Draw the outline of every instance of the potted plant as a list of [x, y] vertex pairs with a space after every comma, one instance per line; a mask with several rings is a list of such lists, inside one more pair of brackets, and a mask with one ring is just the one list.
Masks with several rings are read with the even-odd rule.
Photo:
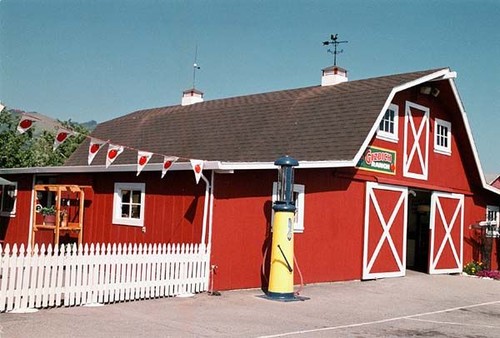
[[43, 224], [46, 225], [55, 225], [56, 221], [56, 210], [54, 206], [49, 206], [51, 207], [43, 207], [40, 211], [43, 216]]

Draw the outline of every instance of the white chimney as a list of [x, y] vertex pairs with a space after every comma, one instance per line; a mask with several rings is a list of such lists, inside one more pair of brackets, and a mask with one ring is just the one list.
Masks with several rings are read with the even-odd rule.
[[321, 85], [324, 86], [336, 85], [337, 84], [348, 81], [347, 74], [347, 70], [337, 66], [331, 66], [326, 68], [322, 69], [322, 74]]
[[181, 104], [183, 106], [189, 105], [201, 102], [203, 102], [203, 95], [204, 93], [194, 88], [183, 91], [183, 92]]

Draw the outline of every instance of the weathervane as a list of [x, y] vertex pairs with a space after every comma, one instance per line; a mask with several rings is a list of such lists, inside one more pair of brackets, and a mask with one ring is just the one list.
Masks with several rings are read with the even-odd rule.
[[195, 56], [193, 66], [193, 79], [192, 88], [195, 88], [196, 74], [196, 70], [199, 70], [201, 68], [197, 63], [197, 56], [198, 46], [196, 43]]
[[338, 34], [331, 34], [330, 39], [330, 41], [324, 41], [323, 44], [325, 46], [332, 45], [334, 46], [334, 50], [328, 49], [327, 52], [333, 54], [334, 62], [334, 66], [336, 66], [336, 58], [337, 54], [339, 54], [343, 52], [343, 50], [337, 50], [337, 46], [342, 43], [348, 43], [348, 41], [338, 41]]

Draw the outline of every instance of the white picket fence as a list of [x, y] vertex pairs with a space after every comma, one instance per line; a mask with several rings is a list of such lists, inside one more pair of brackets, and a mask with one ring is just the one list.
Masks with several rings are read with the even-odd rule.
[[0, 312], [15, 310], [21, 312], [25, 310], [58, 306], [71, 306], [101, 304], [142, 299], [175, 296], [206, 291], [208, 286], [209, 262], [209, 250], [205, 244], [130, 244], [126, 245], [118, 244], [94, 244], [76, 247], [77, 245], [55, 247], [35, 246], [33, 250], [14, 244], [12, 250], [8, 244], [0, 250]]

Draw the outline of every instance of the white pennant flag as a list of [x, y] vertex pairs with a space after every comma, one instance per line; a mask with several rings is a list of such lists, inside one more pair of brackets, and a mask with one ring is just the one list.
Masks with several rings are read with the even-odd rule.
[[204, 163], [204, 161], [202, 160], [191, 159], [190, 161], [194, 172], [195, 173], [196, 183], [198, 184], [202, 174]]
[[54, 152], [55, 151], [57, 147], [65, 141], [69, 136], [74, 135], [74, 134], [72, 131], [61, 128], [58, 131], [54, 141], [53, 148]]
[[172, 156], [164, 156], [163, 164], [162, 169], [162, 174], [161, 178], [163, 178], [168, 170], [170, 169], [174, 162], [178, 161], [178, 157]]
[[92, 138], [91, 137], [90, 145], [89, 145], [88, 164], [89, 165], [91, 164], [94, 158], [103, 145], [107, 143], [107, 141], [103, 141], [98, 139]]
[[139, 175], [142, 170], [147, 164], [151, 158], [153, 154], [153, 153], [138, 150], [137, 169], [137, 176]]
[[20, 119], [17, 129], [21, 135], [32, 127], [34, 122], [38, 121], [39, 120], [30, 116], [22, 116], [21, 121]]
[[109, 144], [106, 160], [106, 168], [108, 168], [124, 150], [124, 147], [120, 145]]

